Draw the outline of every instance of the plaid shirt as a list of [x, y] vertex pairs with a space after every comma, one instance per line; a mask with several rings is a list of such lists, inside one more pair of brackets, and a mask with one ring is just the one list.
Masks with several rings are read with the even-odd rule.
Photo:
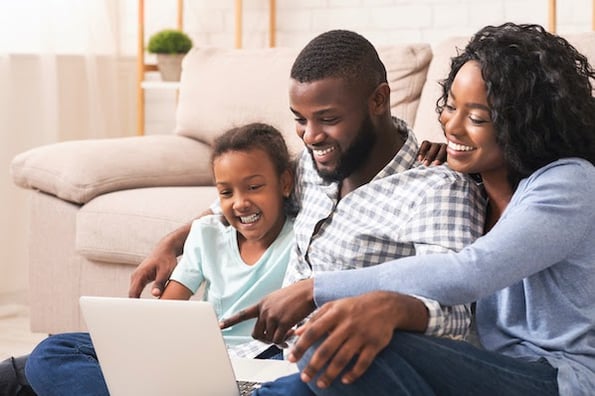
[[[296, 251], [285, 278], [285, 285], [310, 277], [313, 273], [367, 267], [405, 256], [460, 250], [483, 234], [485, 203], [480, 187], [470, 178], [441, 166], [427, 167], [419, 165], [416, 160], [418, 145], [415, 137], [403, 121], [395, 119], [396, 126], [406, 141], [395, 157], [368, 183], [358, 188], [339, 200], [339, 183], [326, 183], [319, 177], [307, 149], [302, 152], [296, 175], [295, 197], [300, 209], [294, 225], [296, 240]], [[429, 320], [426, 334], [459, 337], [467, 335], [471, 314], [468, 306], [442, 306], [437, 301], [419, 297], [428, 308]], [[256, 341], [228, 348], [231, 356], [254, 357], [270, 346]], [[318, 233], [313, 232], [320, 222]]]
[[[296, 177], [296, 197], [301, 206], [294, 227], [296, 238], [296, 256], [293, 265], [289, 265], [284, 284], [290, 284], [319, 272], [351, 269], [371, 266], [405, 256], [460, 250], [483, 234], [485, 203], [480, 187], [471, 178], [442, 166], [427, 167], [419, 165], [416, 161], [418, 146], [414, 135], [402, 121], [395, 119], [396, 125], [406, 142], [395, 157], [368, 183], [360, 187], [338, 200], [340, 183], [327, 183], [319, 177], [309, 153], [305, 149], [301, 156]], [[440, 336], [466, 336], [470, 320], [469, 306], [443, 306], [432, 300], [420, 298], [428, 308], [429, 322], [426, 334]]]

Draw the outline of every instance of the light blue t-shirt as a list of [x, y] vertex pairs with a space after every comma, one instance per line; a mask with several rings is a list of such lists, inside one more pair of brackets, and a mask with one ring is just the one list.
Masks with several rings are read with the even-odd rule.
[[[257, 262], [248, 266], [241, 258], [238, 246], [237, 232], [233, 227], [222, 224], [220, 215], [204, 216], [194, 221], [185, 243], [183, 256], [169, 278], [182, 284], [194, 293], [205, 283], [205, 291], [203, 299], [211, 303], [218, 318], [222, 319], [259, 302], [264, 296], [281, 287], [290, 258], [294, 250], [293, 220], [288, 218], [277, 238], [268, 248]], [[234, 346], [254, 341], [251, 335], [255, 322], [255, 318], [223, 330], [224, 339], [231, 351]]]

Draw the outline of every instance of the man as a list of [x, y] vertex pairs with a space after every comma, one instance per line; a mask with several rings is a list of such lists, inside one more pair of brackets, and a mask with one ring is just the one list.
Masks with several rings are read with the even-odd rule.
[[[370, 266], [403, 256], [460, 249], [480, 235], [483, 227], [483, 201], [478, 186], [471, 180], [444, 167], [416, 167], [417, 144], [412, 133], [402, 121], [392, 118], [390, 112], [390, 92], [384, 67], [371, 43], [357, 33], [337, 30], [325, 33], [312, 40], [298, 56], [292, 68], [290, 87], [290, 105], [296, 119], [296, 130], [307, 146], [299, 161], [296, 179], [296, 198], [301, 207], [295, 223], [297, 259], [287, 277], [287, 284], [309, 276], [310, 272], [332, 271]], [[50, 387], [62, 394], [69, 393], [74, 370], [64, 370], [63, 366], [47, 364], [67, 355], [84, 361], [84, 371], [77, 366], [76, 377], [91, 380], [102, 377], [89, 339], [81, 350], [81, 338], [71, 338], [49, 337], [32, 354], [27, 364], [26, 376], [37, 390], [46, 390]], [[133, 274], [130, 296], [138, 296], [145, 284], [156, 277], [158, 282], [152, 293], [159, 295], [163, 283], [175, 265], [175, 258], [180, 252], [189, 227], [183, 227], [165, 238]], [[443, 306], [432, 300], [408, 297], [406, 303], [425, 307], [429, 315], [413, 325], [431, 335], [466, 335], [469, 322], [469, 312], [466, 306]], [[257, 338], [285, 341], [287, 332], [299, 319], [283, 316], [282, 308], [270, 313], [270, 322], [265, 324], [258, 320], [254, 331]], [[276, 308], [295, 298], [302, 300], [302, 293], [281, 293]], [[258, 306], [260, 312], [267, 311], [267, 306]]]

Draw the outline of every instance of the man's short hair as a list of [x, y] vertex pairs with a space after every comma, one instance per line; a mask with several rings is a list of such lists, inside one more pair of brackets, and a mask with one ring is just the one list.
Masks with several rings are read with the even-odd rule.
[[372, 90], [382, 83], [387, 82], [386, 69], [373, 45], [364, 37], [354, 32], [345, 30], [331, 30], [316, 37], [307, 44], [298, 55], [291, 69], [291, 78], [301, 83], [316, 81], [327, 78], [340, 78], [350, 81], [362, 81]]

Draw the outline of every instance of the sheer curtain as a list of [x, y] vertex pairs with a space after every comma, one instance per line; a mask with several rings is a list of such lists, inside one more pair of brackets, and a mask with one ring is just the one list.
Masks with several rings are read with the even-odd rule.
[[0, 0], [0, 130], [2, 142], [0, 146], [0, 161], [5, 170], [0, 182], [0, 221], [3, 225], [0, 243], [3, 258], [0, 262], [2, 277], [0, 284], [0, 303], [5, 294], [26, 294], [27, 276], [27, 194], [15, 186], [7, 172], [11, 159], [20, 152], [33, 147], [65, 140], [127, 136], [135, 134], [135, 57], [131, 50], [126, 54], [122, 47], [123, 38], [135, 31], [136, 13], [136, 0]]
[[2, 93], [8, 96], [7, 122], [25, 135], [35, 133], [45, 142], [81, 138], [97, 138], [115, 136], [130, 133], [135, 127], [129, 123], [134, 119], [130, 106], [134, 106], [134, 64], [132, 54], [124, 55], [121, 46], [121, 25], [128, 19], [134, 21], [127, 13], [135, 9], [129, 5], [134, 1], [102, 0], [0, 0], [0, 25], [5, 33], [0, 35], [1, 87], [11, 87]]

